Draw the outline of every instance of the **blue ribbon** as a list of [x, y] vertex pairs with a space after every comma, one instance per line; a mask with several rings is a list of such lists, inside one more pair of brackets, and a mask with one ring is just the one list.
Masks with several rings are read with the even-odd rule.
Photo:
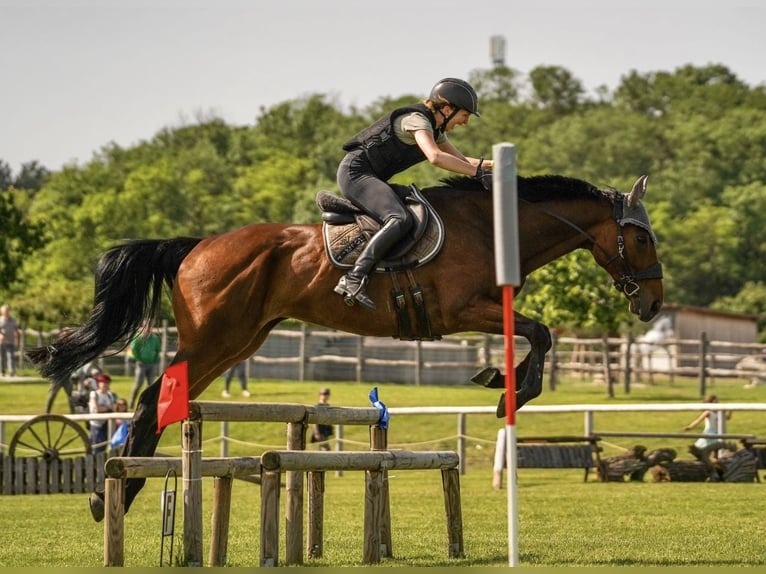
[[385, 430], [388, 426], [390, 415], [385, 404], [381, 402], [378, 398], [378, 391], [377, 386], [370, 391], [369, 396], [370, 401], [374, 407], [380, 410], [380, 416], [378, 424], [378, 427]]

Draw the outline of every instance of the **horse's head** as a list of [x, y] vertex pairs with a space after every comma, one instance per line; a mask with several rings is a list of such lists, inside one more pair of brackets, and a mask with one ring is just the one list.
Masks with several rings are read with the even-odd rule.
[[638, 178], [629, 194], [616, 194], [613, 213], [614, 225], [602, 226], [602, 231], [597, 239], [598, 248], [594, 249], [594, 256], [601, 266], [608, 271], [614, 280], [615, 287], [623, 293], [629, 302], [629, 309], [643, 321], [649, 321], [659, 312], [663, 303], [662, 267], [656, 252], [656, 237], [652, 229], [648, 215], [642, 201], [646, 192], [648, 176], [644, 175]]

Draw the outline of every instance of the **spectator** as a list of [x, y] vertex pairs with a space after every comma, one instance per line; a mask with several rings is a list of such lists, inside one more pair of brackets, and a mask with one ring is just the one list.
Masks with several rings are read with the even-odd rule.
[[[319, 450], [329, 451], [330, 447], [327, 441], [333, 434], [333, 425], [315, 424], [312, 426], [311, 443], [319, 443]], [[329, 407], [329, 402], [330, 392], [329, 388], [322, 388], [319, 392], [319, 402], [315, 405], [318, 407]]]
[[231, 381], [235, 376], [239, 379], [242, 392], [241, 391], [242, 397], [247, 398], [251, 396], [247, 388], [246, 365], [248, 360], [244, 360], [231, 367], [226, 373], [224, 383], [224, 389], [222, 393], [222, 397], [227, 398], [231, 397], [229, 390]]
[[70, 400], [71, 412], [78, 413], [82, 413], [89, 412], [89, 402], [91, 392], [98, 389], [97, 378], [101, 373], [101, 369], [89, 362], [81, 369], [75, 372], [72, 377], [75, 387], [71, 389]]
[[[719, 429], [723, 430], [721, 417], [725, 415], [725, 420], [731, 419], [731, 412], [720, 411], [716, 410], [705, 410], [694, 420], [684, 427], [684, 430], [692, 430], [704, 422], [703, 434], [719, 434]], [[699, 451], [703, 453], [717, 445], [721, 443], [721, 439], [700, 437], [695, 441], [694, 445]], [[718, 403], [719, 401], [716, 395], [709, 395], [704, 402], [707, 403]]]
[[8, 375], [12, 377], [16, 375], [16, 350], [20, 342], [20, 332], [17, 321], [10, 313], [10, 309], [8, 305], [3, 305], [0, 308], [0, 359], [2, 376]]
[[[110, 440], [110, 447], [114, 450], [125, 443], [127, 438], [130, 421], [127, 419], [118, 418], [120, 419], [115, 419], [115, 423], [116, 429]], [[115, 404], [115, 412], [128, 412], [128, 402], [123, 398], [118, 398]]]
[[130, 341], [129, 348], [131, 353], [135, 361], [135, 380], [129, 403], [131, 411], [135, 408], [136, 400], [143, 383], [146, 382], [147, 386], [151, 384], [157, 376], [161, 350], [161, 342], [159, 336], [152, 332], [152, 326], [150, 322], [146, 322], [143, 327], [141, 332]]
[[[89, 413], [106, 413], [113, 412], [117, 398], [116, 394], [110, 390], [111, 377], [107, 374], [103, 373], [96, 377], [98, 389], [90, 392], [89, 409]], [[91, 420], [90, 425], [92, 452], [96, 453], [105, 451], [109, 441], [108, 432], [108, 421], [104, 420]]]

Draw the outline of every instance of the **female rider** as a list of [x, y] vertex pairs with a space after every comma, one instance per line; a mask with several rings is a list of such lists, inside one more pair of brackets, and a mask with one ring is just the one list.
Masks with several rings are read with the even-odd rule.
[[336, 178], [342, 194], [356, 206], [378, 221], [382, 227], [367, 243], [351, 270], [339, 281], [333, 291], [374, 311], [376, 306], [366, 293], [366, 285], [369, 275], [388, 250], [404, 237], [413, 224], [412, 218], [404, 204], [387, 182], [391, 177], [424, 160], [447, 171], [480, 178], [491, 171], [492, 162], [464, 156], [446, 137], [458, 125], [467, 125], [471, 114], [479, 117], [477, 94], [471, 85], [461, 79], [445, 78], [435, 84], [428, 97], [421, 103], [396, 109], [360, 132], [342, 147], [347, 153], [339, 166]]

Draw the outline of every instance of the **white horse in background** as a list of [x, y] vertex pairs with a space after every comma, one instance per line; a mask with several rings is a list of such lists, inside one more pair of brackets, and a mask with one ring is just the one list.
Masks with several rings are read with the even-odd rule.
[[[651, 329], [642, 336], [637, 338], [634, 348], [637, 352], [633, 354], [634, 362], [634, 370], [639, 371], [647, 370], [651, 373], [654, 368], [665, 370], [669, 370], [672, 366], [672, 361], [673, 353], [670, 345], [660, 344], [673, 338], [674, 334], [671, 317], [667, 316], [660, 316], [654, 323]], [[665, 356], [658, 358], [661, 360], [655, 361], [654, 353], [661, 351]]]

